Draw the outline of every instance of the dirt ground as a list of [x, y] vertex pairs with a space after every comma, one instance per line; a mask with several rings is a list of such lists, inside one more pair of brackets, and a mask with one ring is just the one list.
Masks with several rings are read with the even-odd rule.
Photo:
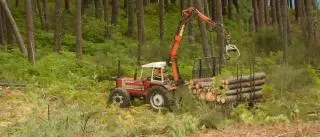
[[202, 131], [200, 131], [190, 136], [191, 137], [320, 137], [320, 121], [305, 123], [298, 122], [290, 124], [282, 123], [277, 123], [266, 125], [238, 125], [230, 126], [224, 129], [216, 130], [211, 130], [206, 132]]

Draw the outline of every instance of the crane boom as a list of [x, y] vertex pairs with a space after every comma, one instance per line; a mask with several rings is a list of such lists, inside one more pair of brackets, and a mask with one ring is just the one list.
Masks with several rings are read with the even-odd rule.
[[[174, 38], [170, 52], [169, 60], [172, 68], [173, 77], [174, 81], [178, 84], [182, 82], [182, 79], [180, 74], [179, 71], [177, 60], [177, 52], [180, 45], [185, 27], [189, 22], [191, 17], [194, 15], [196, 15], [199, 19], [207, 24], [213, 28], [219, 27], [220, 28], [221, 28], [226, 37], [227, 35], [229, 39], [230, 37], [228, 33], [224, 27], [223, 24], [220, 24], [215, 22], [195, 8], [194, 7], [190, 7], [188, 8], [183, 10], [182, 13], [183, 18], [182, 19], [180, 22]], [[230, 40], [227, 40], [226, 52], [228, 56], [228, 50], [233, 50], [238, 52], [238, 55], [240, 55], [240, 53], [234, 44], [229, 44]]]

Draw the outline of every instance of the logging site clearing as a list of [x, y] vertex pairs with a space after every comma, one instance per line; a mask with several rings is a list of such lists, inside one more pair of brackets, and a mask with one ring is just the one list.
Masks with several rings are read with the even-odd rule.
[[0, 0], [0, 137], [150, 137], [320, 137], [320, 132], [320, 13], [320, 0], [314, 0], [106, 0]]

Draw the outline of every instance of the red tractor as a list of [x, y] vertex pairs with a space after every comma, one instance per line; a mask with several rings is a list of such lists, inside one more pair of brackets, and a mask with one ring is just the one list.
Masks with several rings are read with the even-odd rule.
[[[123, 108], [130, 106], [131, 100], [135, 97], [143, 98], [148, 103], [155, 109], [160, 109], [164, 107], [169, 107], [175, 102], [173, 95], [175, 90], [177, 86], [182, 84], [183, 82], [179, 72], [177, 60], [177, 52], [180, 45], [183, 33], [185, 27], [189, 22], [191, 17], [195, 15], [202, 21], [203, 21], [213, 28], [217, 28], [218, 27], [224, 32], [226, 36], [229, 36], [222, 24], [218, 24], [213, 21], [208, 17], [204, 15], [196, 9], [191, 7], [183, 10], [183, 17], [179, 25], [175, 36], [172, 45], [169, 58], [167, 62], [155, 62], [143, 65], [142, 64], [142, 68], [140, 78], [137, 79], [124, 77], [118, 77], [116, 80], [116, 86], [110, 93], [108, 102], [111, 104], [116, 104]], [[229, 56], [228, 51], [237, 52], [240, 56], [240, 53], [236, 46], [232, 44], [229, 44], [230, 40], [228, 39], [226, 42], [226, 55]], [[144, 69], [151, 69], [151, 76], [143, 77]], [[166, 69], [169, 65], [171, 68], [172, 74], [166, 74]]]
[[[134, 78], [122, 77], [116, 79], [116, 87], [110, 92], [109, 99], [109, 103], [113, 104], [117, 104], [121, 107], [126, 107], [130, 106], [131, 100], [134, 97], [141, 97], [145, 99], [148, 104], [149, 102], [151, 106], [156, 109], [159, 109], [163, 107], [169, 107], [174, 101], [173, 96], [173, 92], [176, 88], [175, 85], [170, 84], [171, 79], [170, 81], [167, 75], [166, 77], [165, 70], [167, 63], [165, 62], [155, 62], [143, 65], [142, 66], [141, 72], [139, 78], [135, 80]], [[146, 68], [150, 76], [144, 77], [143, 75]]]

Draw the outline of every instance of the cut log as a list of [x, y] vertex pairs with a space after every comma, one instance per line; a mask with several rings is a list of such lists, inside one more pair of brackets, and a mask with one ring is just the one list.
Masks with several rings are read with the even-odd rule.
[[198, 82], [195, 87], [198, 88], [209, 87], [213, 87], [214, 85], [214, 83], [212, 82]]
[[223, 85], [228, 85], [241, 82], [247, 82], [251, 80], [258, 80], [265, 79], [266, 75], [265, 73], [255, 73], [254, 76], [248, 76], [250, 75], [244, 76], [242, 76], [242, 79], [240, 75], [237, 80], [237, 77], [230, 77], [225, 79], [221, 81]]
[[206, 98], [206, 92], [201, 92], [199, 98], [201, 100], [205, 100]]
[[216, 101], [218, 102], [222, 101], [221, 100], [222, 95], [217, 95], [216, 97]]
[[216, 100], [216, 95], [212, 92], [207, 92], [206, 97], [206, 101], [213, 102]]
[[241, 87], [244, 88], [250, 87], [254, 85], [256, 86], [260, 86], [265, 84], [265, 79], [260, 79], [262, 80], [256, 80], [251, 83], [252, 82], [246, 82], [239, 84], [241, 83], [237, 83], [229, 85], [222, 85], [221, 88], [226, 89], [227, 89], [231, 90], [236, 89]]
[[[239, 94], [239, 96], [235, 95], [225, 96], [221, 97], [224, 98], [219, 100], [224, 100], [224, 103], [230, 103], [238, 101], [252, 100], [259, 99], [263, 97], [263, 91], [261, 90], [259, 91], [258, 91], [251, 93], [247, 93]], [[221, 103], [223, 102], [221, 101], [220, 101]]]
[[202, 91], [202, 89], [196, 89], [196, 94], [199, 95], [200, 95], [200, 94]]
[[197, 87], [193, 85], [191, 85], [189, 83], [188, 88], [191, 89], [195, 89]]
[[197, 89], [192, 89], [192, 93], [195, 94], [197, 94]]
[[209, 82], [214, 81], [214, 78], [200, 78], [198, 79], [193, 79], [188, 82], [191, 84], [195, 84], [199, 82]]
[[253, 88], [249, 87], [249, 88], [236, 89], [232, 90], [228, 90], [223, 93], [226, 95], [234, 95], [242, 93], [247, 93], [253, 91], [251, 92], [262, 90], [262, 86], [257, 86]]
[[226, 101], [226, 96], [222, 95], [221, 95], [220, 99], [220, 103], [225, 103]]

